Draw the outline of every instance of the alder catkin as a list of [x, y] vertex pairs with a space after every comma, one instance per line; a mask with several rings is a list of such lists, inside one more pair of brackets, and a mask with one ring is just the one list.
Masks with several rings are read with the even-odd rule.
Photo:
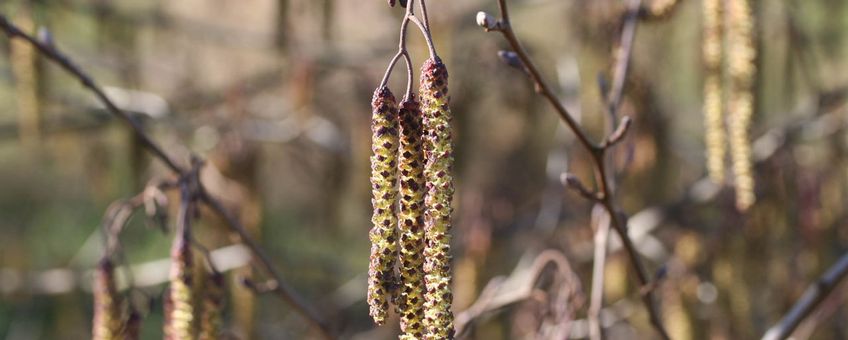
[[424, 173], [426, 181], [427, 192], [425, 200], [425, 235], [426, 243], [424, 253], [425, 260], [424, 267], [426, 288], [425, 301], [425, 319], [426, 339], [447, 339], [453, 337], [453, 317], [451, 309], [452, 297], [451, 255], [450, 250], [452, 201], [454, 190], [451, 171], [453, 164], [451, 126], [452, 117], [449, 106], [447, 69], [441, 60], [430, 58], [424, 63], [422, 70], [420, 92], [425, 134], [425, 156], [426, 160]]
[[420, 106], [414, 95], [401, 101], [399, 112], [400, 132], [400, 147], [398, 160], [400, 175], [400, 187], [399, 232], [400, 236], [399, 249], [400, 274], [401, 280], [400, 295], [398, 306], [402, 334], [399, 339], [423, 339], [424, 295], [425, 291], [423, 267], [424, 259], [424, 223], [423, 216], [425, 189], [423, 170], [424, 165], [422, 120]]
[[116, 286], [114, 272], [114, 264], [108, 259], [104, 258], [100, 262], [97, 267], [94, 274], [93, 287], [94, 309], [92, 334], [94, 340], [121, 339], [121, 331], [123, 326], [122, 317], [122, 300], [118, 293]]
[[372, 145], [371, 168], [372, 200], [373, 212], [371, 229], [369, 235], [372, 245], [370, 259], [367, 299], [370, 309], [370, 315], [376, 324], [383, 325], [389, 309], [388, 295], [395, 284], [394, 266], [397, 256], [396, 208], [397, 192], [397, 157], [399, 140], [398, 135], [398, 109], [395, 97], [387, 87], [381, 87], [375, 91], [372, 101]]
[[676, 6], [679, 2], [679, 0], [652, 0], [647, 8], [648, 19], [655, 20], [663, 19], [669, 16], [674, 10]]
[[194, 339], [194, 314], [195, 310], [192, 290], [193, 270], [193, 256], [191, 248], [190, 236], [187, 231], [179, 231], [172, 246], [171, 253], [170, 284], [165, 296], [165, 314], [164, 339], [172, 340]]
[[749, 133], [753, 111], [754, 100], [752, 90], [754, 80], [756, 51], [754, 46], [753, 29], [753, 20], [750, 6], [747, 0], [728, 0], [726, 9], [727, 27], [727, 45], [728, 73], [730, 80], [730, 87], [728, 103], [729, 129], [729, 140], [736, 195], [736, 205], [739, 210], [747, 210], [755, 201]]
[[720, 184], [724, 182], [726, 146], [726, 134], [725, 130], [722, 100], [722, 49], [721, 0], [703, 0], [703, 32], [702, 51], [705, 68], [704, 85], [704, 100], [703, 105], [705, 132], [706, 161], [709, 178], [714, 182]]
[[200, 319], [199, 335], [197, 339], [204, 340], [211, 340], [220, 338], [220, 334], [222, 329], [222, 316], [226, 294], [225, 285], [225, 278], [221, 273], [215, 272], [205, 274], [204, 288], [202, 294], [202, 313]]

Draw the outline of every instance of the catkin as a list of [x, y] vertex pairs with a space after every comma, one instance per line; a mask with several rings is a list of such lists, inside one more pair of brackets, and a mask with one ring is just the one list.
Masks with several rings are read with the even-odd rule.
[[425, 201], [425, 234], [426, 244], [424, 252], [425, 261], [424, 266], [426, 288], [425, 301], [425, 319], [426, 339], [447, 339], [453, 337], [453, 317], [451, 309], [452, 298], [451, 283], [451, 255], [450, 250], [451, 234], [451, 204], [454, 190], [451, 172], [453, 163], [451, 129], [451, 113], [449, 109], [448, 84], [448, 74], [445, 65], [438, 59], [429, 58], [423, 65], [421, 79], [420, 92], [425, 134], [425, 155], [426, 161], [424, 171], [427, 190]]
[[202, 293], [202, 300], [203, 308], [200, 320], [199, 340], [208, 340], [219, 339], [222, 327], [222, 315], [226, 293], [225, 288], [225, 278], [221, 273], [216, 272], [205, 275], [204, 289]]
[[729, 122], [729, 140], [736, 195], [736, 205], [739, 210], [745, 210], [751, 206], [755, 200], [751, 158], [751, 147], [748, 135], [752, 117], [754, 104], [752, 90], [755, 72], [755, 62], [756, 51], [753, 44], [753, 20], [750, 6], [747, 0], [728, 0], [726, 9], [727, 27], [727, 43], [728, 73], [730, 80], [730, 85], [728, 109]]
[[108, 259], [103, 258], [98, 265], [94, 275], [93, 288], [94, 306], [93, 327], [92, 331], [94, 340], [121, 339], [122, 321], [122, 300], [118, 293], [116, 286], [114, 272], [114, 264]]
[[702, 53], [705, 66], [704, 91], [704, 100], [703, 104], [705, 131], [706, 161], [708, 174], [711, 180], [719, 184], [724, 182], [726, 146], [726, 134], [724, 124], [722, 97], [722, 49], [721, 0], [703, 0], [703, 30]]
[[[650, 4], [647, 9], [648, 19], [655, 20], [663, 19], [669, 16], [674, 10], [676, 6], [679, 2], [679, 0], [653, 0]], [[704, 0], [709, 1], [711, 0]]]
[[194, 339], [194, 312], [195, 312], [192, 289], [193, 271], [193, 256], [190, 244], [190, 236], [188, 232], [180, 230], [176, 237], [171, 250], [170, 285], [165, 298], [165, 314], [164, 337], [168, 340]]
[[423, 266], [424, 237], [423, 216], [425, 188], [423, 169], [424, 164], [422, 118], [419, 102], [412, 96], [401, 102], [399, 111], [400, 133], [400, 148], [398, 161], [400, 174], [400, 194], [399, 225], [400, 241], [399, 245], [400, 261], [401, 290], [398, 306], [400, 315], [401, 339], [422, 339], [424, 332], [423, 322], [424, 316], [424, 296], [425, 292]]
[[370, 307], [370, 315], [376, 324], [383, 325], [388, 312], [388, 295], [395, 284], [394, 266], [397, 256], [396, 208], [397, 188], [398, 118], [397, 120], [398, 109], [395, 97], [388, 88], [382, 87], [375, 91], [372, 101], [372, 145], [371, 168], [372, 200], [373, 211], [372, 222], [373, 226], [369, 234], [372, 245], [370, 259], [367, 301]]

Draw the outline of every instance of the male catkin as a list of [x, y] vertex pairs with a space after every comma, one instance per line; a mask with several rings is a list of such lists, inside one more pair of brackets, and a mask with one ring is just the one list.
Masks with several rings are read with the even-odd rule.
[[165, 298], [165, 314], [164, 337], [169, 340], [195, 339], [194, 305], [192, 288], [193, 272], [193, 257], [190, 238], [188, 232], [178, 232], [171, 250], [170, 285]]
[[730, 80], [730, 85], [728, 109], [729, 121], [729, 140], [736, 195], [736, 205], [739, 210], [745, 210], [751, 206], [755, 200], [751, 158], [751, 147], [748, 135], [752, 117], [754, 103], [752, 89], [754, 80], [756, 51], [754, 47], [753, 28], [753, 19], [750, 6], [747, 0], [728, 0], [726, 10], [727, 20], [728, 72]]
[[427, 193], [425, 200], [425, 235], [426, 243], [424, 252], [425, 258], [424, 268], [426, 288], [425, 301], [425, 320], [426, 338], [431, 339], [445, 339], [453, 337], [453, 317], [451, 309], [452, 298], [451, 283], [451, 252], [450, 254], [452, 199], [454, 190], [451, 172], [453, 163], [451, 125], [452, 118], [449, 106], [447, 69], [439, 58], [430, 58], [423, 64], [420, 88], [421, 103], [425, 133], [425, 155], [426, 161], [424, 171], [426, 181]]
[[424, 234], [423, 217], [425, 186], [423, 171], [424, 164], [423, 145], [422, 115], [419, 102], [411, 95], [401, 102], [399, 111], [400, 131], [400, 147], [398, 160], [400, 175], [400, 199], [399, 222], [400, 244], [399, 242], [401, 289], [398, 309], [400, 313], [401, 339], [423, 339], [424, 295], [425, 291], [423, 267]]
[[108, 259], [103, 258], [98, 265], [95, 271], [93, 285], [94, 310], [93, 325], [93, 339], [97, 340], [120, 339], [121, 331], [123, 326], [122, 317], [122, 300], [118, 293], [115, 282], [114, 269], [113, 263]]
[[381, 326], [384, 322], [388, 311], [388, 294], [395, 284], [394, 266], [397, 256], [396, 208], [397, 188], [398, 119], [397, 120], [398, 109], [395, 97], [386, 86], [375, 91], [372, 101], [372, 145], [371, 168], [372, 200], [373, 211], [372, 220], [372, 228], [369, 235], [372, 245], [370, 259], [367, 301], [370, 307], [370, 314], [375, 323]]
[[703, 0], [703, 33], [702, 48], [703, 60], [705, 67], [703, 112], [704, 116], [706, 156], [707, 170], [710, 178], [714, 183], [724, 183], [726, 145], [726, 134], [724, 124], [722, 97], [722, 27], [721, 0]]
[[203, 308], [200, 320], [199, 340], [210, 340], [219, 339], [222, 328], [222, 316], [226, 292], [225, 289], [225, 278], [221, 273], [215, 272], [205, 275], [204, 289], [202, 293], [202, 300]]

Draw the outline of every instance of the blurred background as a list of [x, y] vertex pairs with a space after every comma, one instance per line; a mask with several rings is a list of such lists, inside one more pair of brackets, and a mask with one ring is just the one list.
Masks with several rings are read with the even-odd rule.
[[[403, 11], [382, 1], [292, 0], [60, 0], [4, 0], [0, 11], [26, 30], [48, 29], [57, 45], [101, 83], [121, 107], [138, 117], [169, 154], [186, 161], [191, 151], [209, 160], [202, 177], [260, 240], [291, 284], [349, 339], [388, 339], [397, 336], [397, 325], [374, 328], [365, 301], [371, 207], [369, 186], [370, 98], [397, 46], [397, 28]], [[846, 101], [848, 78], [848, 1], [753, 0], [758, 47], [755, 122], [752, 130], [758, 201], [746, 214], [735, 211], [733, 191], [705, 181], [702, 106], [701, 1], [683, 0], [668, 19], [640, 23], [621, 113], [635, 118], [634, 128], [615, 153], [620, 203], [629, 215], [635, 242], [650, 271], [665, 273], [657, 290], [664, 321], [674, 339], [746, 339], [758, 337], [784, 314], [805, 289], [848, 248]], [[99, 223], [110, 203], [137, 195], [149, 181], [171, 177], [164, 167], [74, 79], [26, 46], [3, 37], [0, 47], [0, 339], [83, 339], [91, 336], [90, 272], [104, 250]], [[569, 170], [591, 185], [589, 158], [520, 71], [503, 65], [496, 52], [508, 47], [499, 34], [482, 32], [473, 19], [479, 9], [498, 14], [495, 0], [429, 1], [435, 43], [449, 70], [456, 139], [454, 256], [456, 312], [468, 309], [492, 277], [507, 276], [547, 248], [562, 251], [588, 294], [593, 254], [592, 204], [562, 187], [559, 175]], [[563, 101], [595, 138], [602, 135], [606, 125], [598, 82], [610, 78], [611, 55], [624, 7], [623, 0], [510, 0], [515, 30]], [[206, 248], [221, 249], [233, 288], [226, 315], [227, 335], [234, 338], [299, 339], [317, 336], [289, 306], [274, 297], [255, 297], [236, 282], [252, 271], [247, 256], [214, 215], [203, 210], [196, 234]], [[122, 236], [127, 262], [137, 266], [134, 301], [144, 307], [143, 339], [161, 338], [161, 304], [171, 237], [137, 213]], [[611, 339], [653, 338], [626, 258], [613, 239], [606, 271], [604, 324]], [[475, 339], [534, 338], [545, 303], [530, 299], [479, 317], [467, 337]], [[801, 338], [831, 339], [848, 337], [847, 290], [840, 287], [798, 331]], [[576, 299], [572, 338], [586, 338], [585, 304]], [[412, 29], [410, 44], [416, 72], [428, 53], [419, 33]], [[390, 84], [398, 95], [406, 82], [401, 63]]]

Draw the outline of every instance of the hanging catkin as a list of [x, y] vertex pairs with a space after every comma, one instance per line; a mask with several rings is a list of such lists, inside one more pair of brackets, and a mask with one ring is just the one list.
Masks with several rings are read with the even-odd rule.
[[192, 287], [193, 273], [193, 258], [189, 230], [178, 230], [171, 251], [170, 285], [165, 298], [165, 314], [164, 337], [168, 340], [194, 339], [194, 307]]
[[225, 288], [225, 278], [221, 273], [217, 272], [205, 274], [204, 290], [201, 292], [203, 308], [200, 320], [199, 340], [208, 340], [219, 339], [222, 327], [222, 315], [226, 293]]
[[451, 113], [449, 109], [448, 84], [448, 74], [445, 65], [437, 58], [430, 58], [424, 63], [422, 70], [420, 92], [425, 132], [425, 153], [426, 161], [424, 173], [426, 181], [427, 193], [425, 200], [425, 234], [426, 244], [424, 252], [425, 260], [424, 268], [426, 288], [425, 301], [425, 326], [427, 339], [445, 339], [453, 337], [453, 319], [452, 310], [450, 234], [452, 209], [451, 205], [454, 189], [451, 175], [453, 162], [451, 128]]
[[395, 97], [386, 86], [375, 91], [372, 101], [372, 145], [371, 168], [372, 200], [373, 211], [372, 220], [372, 228], [369, 235], [372, 243], [370, 260], [367, 301], [370, 307], [370, 314], [375, 323], [381, 326], [384, 322], [388, 311], [388, 295], [395, 284], [394, 266], [397, 256], [396, 208], [397, 190], [398, 118], [398, 109]]
[[399, 111], [400, 133], [400, 148], [398, 161], [400, 173], [400, 198], [399, 221], [400, 244], [399, 242], [401, 289], [398, 308], [400, 315], [401, 339], [422, 339], [424, 332], [423, 324], [424, 314], [424, 296], [425, 292], [423, 266], [424, 235], [423, 218], [425, 188], [423, 171], [424, 161], [422, 140], [423, 136], [420, 105], [413, 95], [401, 102]]
[[752, 92], [755, 70], [755, 62], [756, 51], [753, 44], [753, 20], [750, 6], [747, 0], [728, 0], [726, 9], [727, 27], [727, 44], [728, 72], [730, 80], [730, 86], [728, 108], [729, 141], [736, 194], [736, 205], [739, 210], [745, 210], [751, 206], [755, 200], [751, 158], [751, 147], [749, 137], [749, 132], [753, 111], [753, 96]]
[[95, 271], [93, 285], [94, 308], [93, 327], [92, 331], [94, 340], [121, 339], [121, 333], [123, 325], [122, 321], [122, 300], [118, 293], [116, 286], [114, 272], [114, 264], [109, 260], [104, 258], [98, 265]]
[[711, 180], [719, 184], [724, 182], [726, 146], [726, 135], [724, 124], [722, 97], [722, 49], [721, 0], [703, 0], [703, 32], [702, 50], [705, 67], [704, 89], [704, 100], [703, 104], [705, 131], [706, 159], [708, 173]]

